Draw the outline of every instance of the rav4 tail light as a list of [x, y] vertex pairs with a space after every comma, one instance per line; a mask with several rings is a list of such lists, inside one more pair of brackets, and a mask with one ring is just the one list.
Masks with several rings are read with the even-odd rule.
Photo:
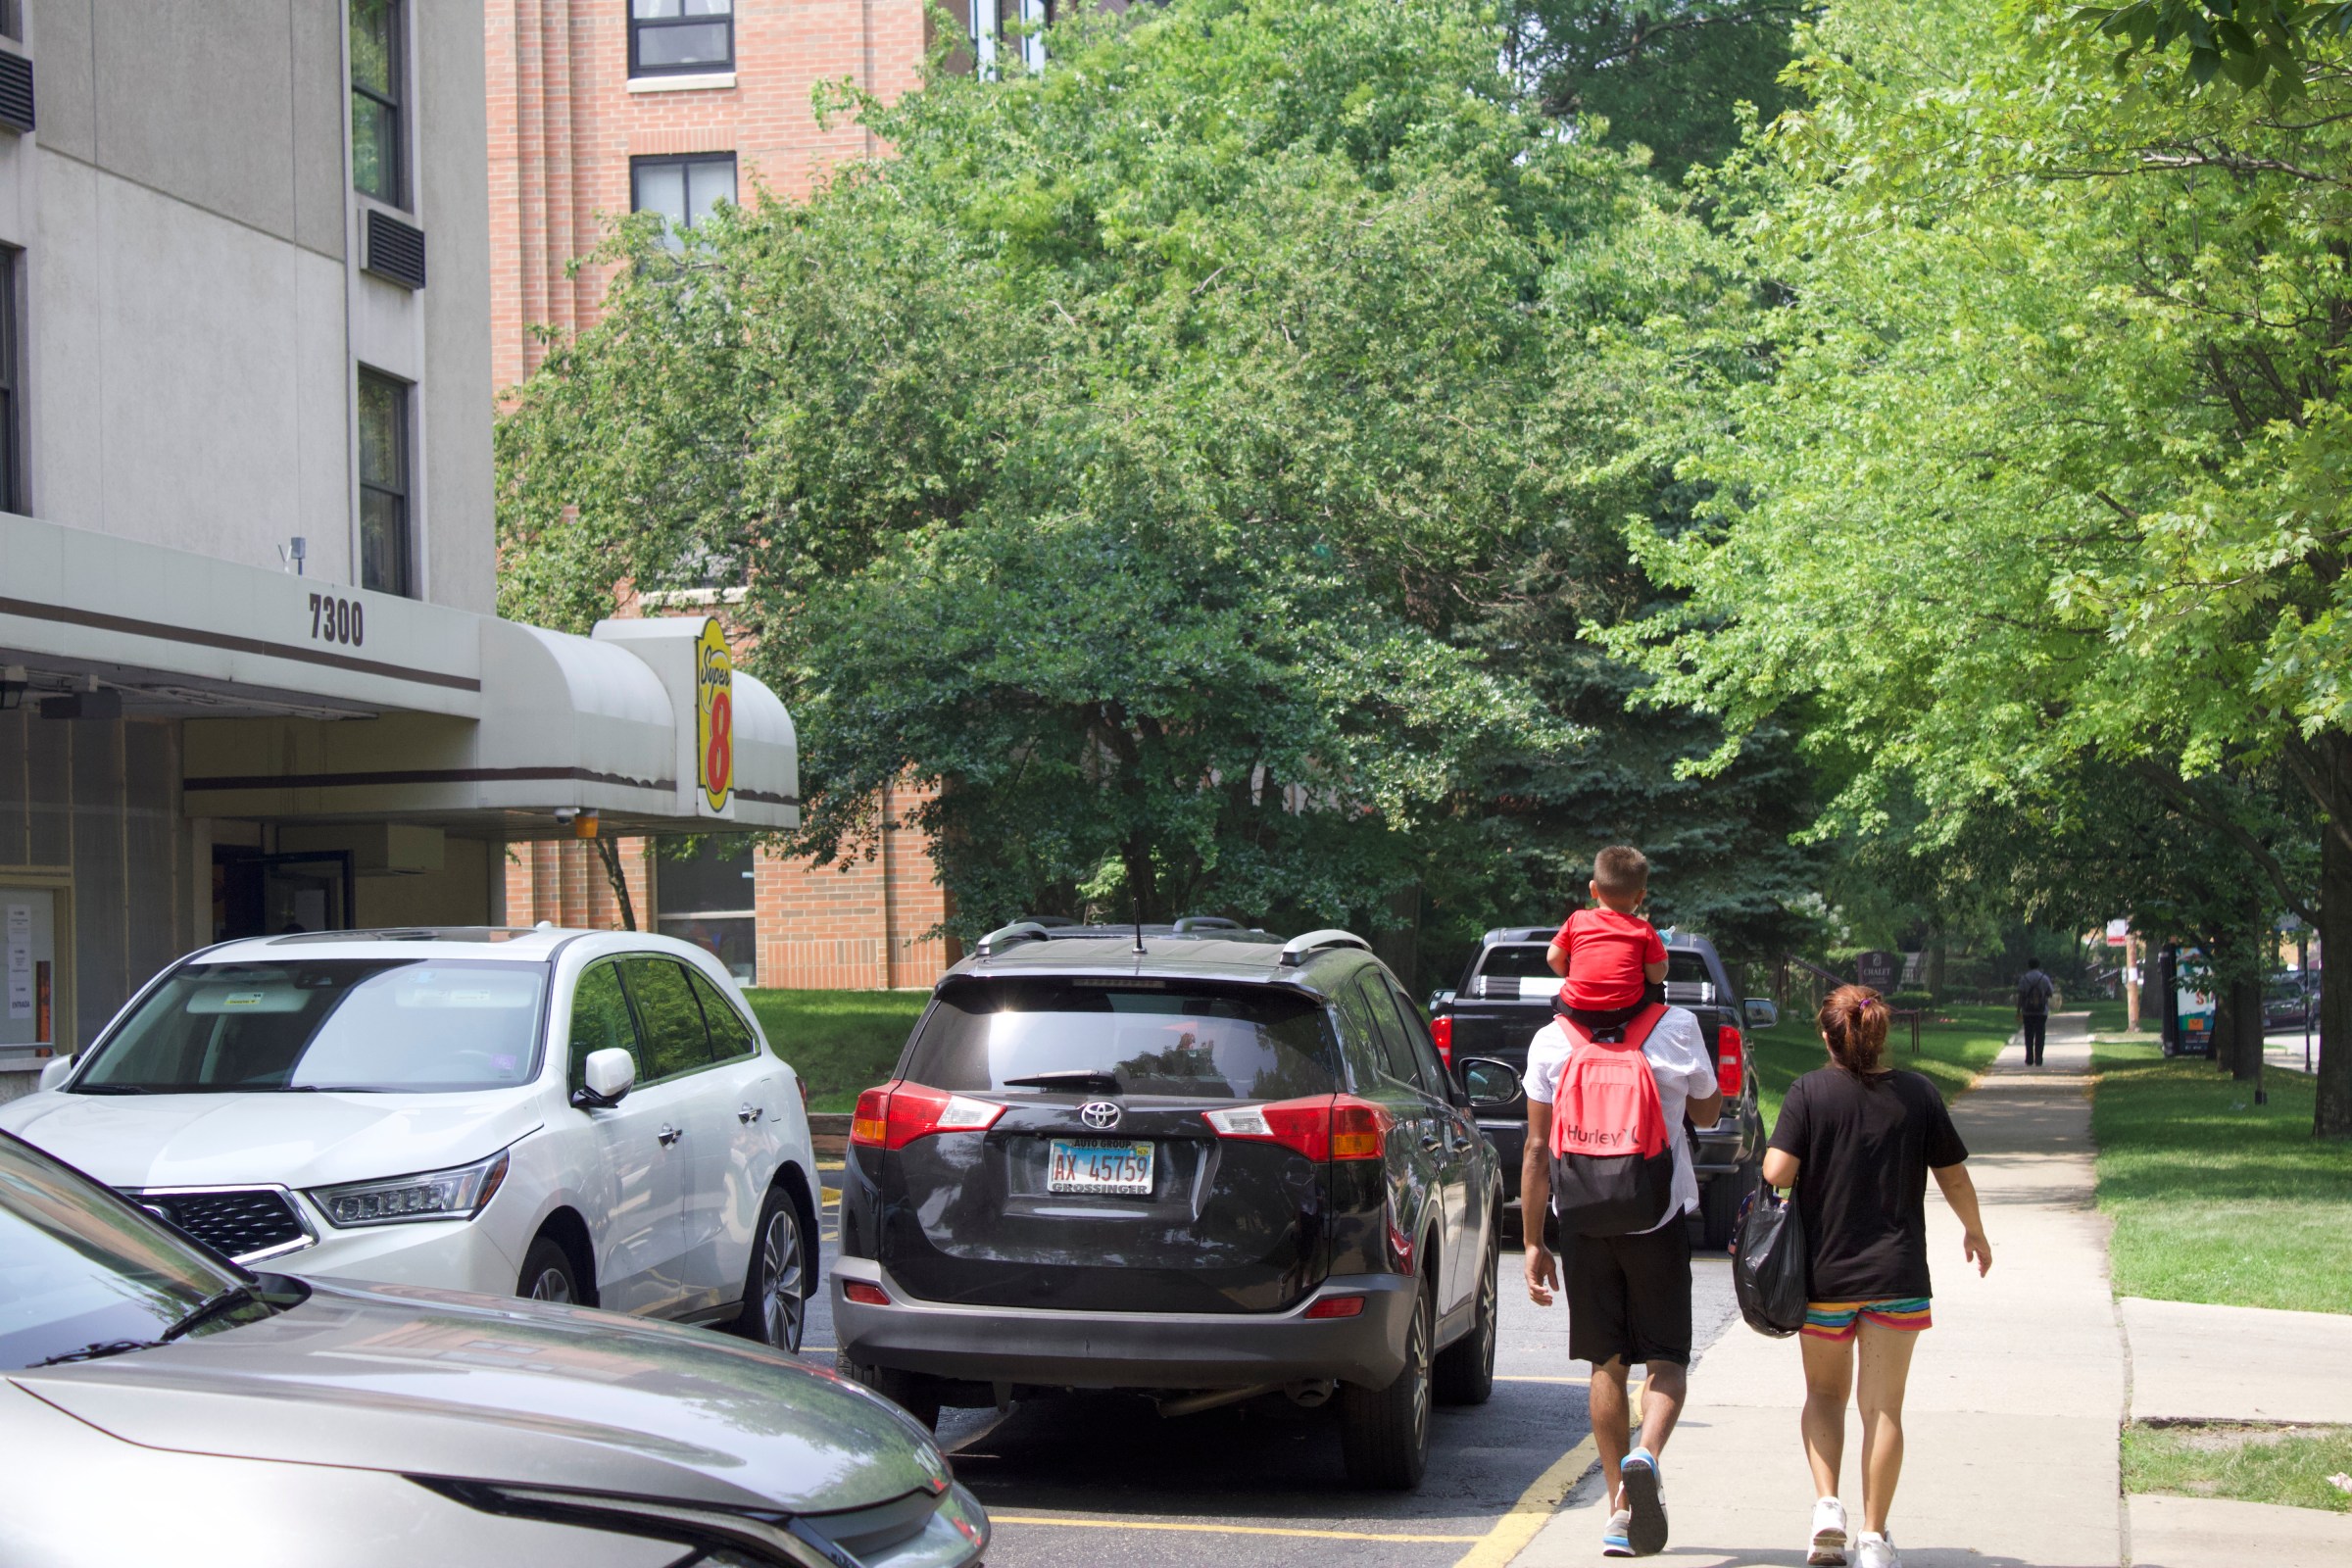
[[853, 1116], [851, 1144], [896, 1151], [923, 1137], [946, 1132], [985, 1131], [1005, 1113], [1005, 1105], [900, 1081], [861, 1092]]
[[1431, 1020], [1431, 1034], [1437, 1050], [1446, 1066], [1450, 1070], [1452, 1066], [1452, 1050], [1453, 1020], [1450, 1015], [1443, 1015]]
[[1282, 1102], [1201, 1112], [1204, 1119], [1220, 1138], [1276, 1143], [1315, 1161], [1381, 1158], [1387, 1133], [1395, 1124], [1394, 1117], [1380, 1104], [1343, 1095]]
[[1743, 1038], [1740, 1030], [1734, 1025], [1719, 1026], [1717, 1040], [1717, 1075], [1721, 1093], [1728, 1098], [1738, 1098], [1741, 1092], [1744, 1052]]

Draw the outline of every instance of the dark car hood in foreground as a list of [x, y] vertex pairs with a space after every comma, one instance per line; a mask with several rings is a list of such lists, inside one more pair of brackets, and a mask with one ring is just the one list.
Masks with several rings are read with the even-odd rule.
[[411, 1288], [314, 1283], [309, 1300], [269, 1320], [107, 1359], [9, 1374], [26, 1392], [125, 1442], [170, 1450], [671, 1498], [710, 1504], [819, 1512], [861, 1507], [946, 1484], [946, 1467], [932, 1442], [891, 1405], [827, 1372], [709, 1332], [587, 1311]]

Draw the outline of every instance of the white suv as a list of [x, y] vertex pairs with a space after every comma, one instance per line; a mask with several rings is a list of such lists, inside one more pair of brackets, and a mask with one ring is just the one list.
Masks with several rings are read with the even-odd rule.
[[289, 1272], [586, 1303], [647, 1316], [737, 1325], [746, 1335], [797, 1353], [817, 1260], [817, 1184], [801, 1083], [767, 1046], [726, 972], [702, 949], [659, 935], [538, 928], [307, 933], [236, 942], [195, 953], [153, 979], [80, 1057], [46, 1068], [40, 1092], [0, 1107], [0, 1125], [107, 1183], [230, 1258]]

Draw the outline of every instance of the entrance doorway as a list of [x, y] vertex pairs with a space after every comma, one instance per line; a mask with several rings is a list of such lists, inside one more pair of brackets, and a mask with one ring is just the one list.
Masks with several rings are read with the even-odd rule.
[[353, 855], [347, 851], [265, 855], [216, 846], [213, 868], [213, 924], [215, 941], [313, 931], [351, 929], [355, 925]]

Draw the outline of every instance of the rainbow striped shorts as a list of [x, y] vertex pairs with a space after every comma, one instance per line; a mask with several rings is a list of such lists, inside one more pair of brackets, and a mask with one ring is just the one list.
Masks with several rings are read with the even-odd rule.
[[1918, 1298], [1838, 1302], [1808, 1301], [1803, 1335], [1835, 1341], [1850, 1340], [1858, 1334], [1858, 1322], [1865, 1318], [1884, 1327], [1905, 1332], [1917, 1332], [1931, 1327], [1930, 1298]]

